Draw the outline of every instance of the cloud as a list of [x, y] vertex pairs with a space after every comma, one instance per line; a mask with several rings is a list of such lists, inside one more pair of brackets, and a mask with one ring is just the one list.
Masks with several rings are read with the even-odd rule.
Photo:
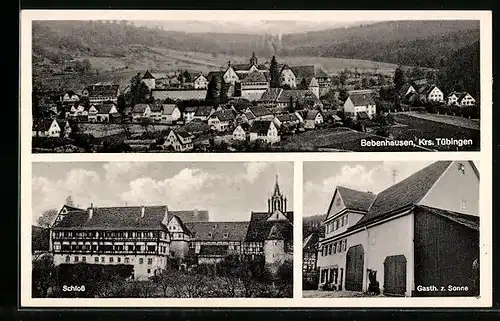
[[145, 177], [139, 178], [130, 182], [127, 191], [121, 193], [120, 198], [129, 204], [163, 204], [180, 203], [198, 198], [197, 192], [211, 179], [210, 175], [198, 169], [185, 168], [172, 177], [161, 180], [155, 180], [149, 177]]
[[45, 211], [51, 209], [59, 210], [65, 202], [66, 198], [71, 195], [76, 205], [85, 206], [90, 199], [94, 198], [96, 187], [101, 185], [101, 180], [98, 172], [77, 168], [69, 171], [62, 179], [56, 180], [52, 180], [43, 176], [34, 176], [32, 179], [32, 217], [33, 223]]
[[111, 162], [103, 165], [103, 169], [105, 170], [105, 174], [106, 180], [113, 182], [118, 181], [116, 180], [122, 179], [123, 175], [130, 174], [138, 174], [141, 169], [145, 168], [149, 164], [146, 162]]
[[245, 163], [245, 174], [241, 177], [251, 183], [253, 183], [258, 177], [266, 168], [270, 166], [270, 163], [266, 162], [248, 162], [250, 163]]

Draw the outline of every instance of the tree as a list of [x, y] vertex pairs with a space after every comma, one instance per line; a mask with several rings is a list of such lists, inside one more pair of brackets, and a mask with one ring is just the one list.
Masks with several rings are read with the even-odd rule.
[[368, 87], [368, 79], [364, 77], [361, 80], [361, 85], [363, 89], [369, 88]]
[[212, 77], [209, 82], [207, 88], [207, 92], [205, 101], [207, 105], [214, 106], [218, 106], [219, 98], [217, 79], [214, 75]]
[[403, 86], [405, 82], [403, 70], [402, 70], [401, 66], [398, 66], [395, 71], [394, 78], [394, 82], [395, 90], [398, 91]]
[[270, 87], [273, 88], [279, 88], [280, 86], [280, 78], [278, 64], [274, 55], [271, 60], [269, 71], [270, 73]]
[[75, 63], [75, 65], [74, 70], [78, 72], [82, 72], [84, 71], [82, 62], [78, 60]]
[[71, 195], [70, 195], [66, 198], [65, 205], [72, 207], [74, 207], [74, 205], [75, 207], [74, 202]]
[[150, 90], [142, 80], [140, 73], [138, 73], [131, 79], [130, 86], [130, 91], [125, 94], [125, 100], [127, 104], [132, 106], [136, 104], [143, 103], [147, 102], [147, 97], [150, 93]]
[[49, 288], [54, 286], [56, 282], [55, 278], [56, 276], [56, 268], [53, 262], [53, 258], [50, 256], [42, 256], [41, 258], [33, 260], [32, 265], [32, 293], [33, 297], [42, 298], [47, 297], [48, 292]]
[[302, 90], [306, 90], [308, 89], [307, 82], [306, 78], [302, 78], [301, 82], [300, 83], [297, 88], [297, 89]]
[[294, 112], [295, 108], [294, 110], [294, 105], [293, 98], [291, 95], [289, 100], [288, 107], [290, 113]]
[[186, 70], [185, 70], [182, 75], [183, 75], [184, 81], [184, 82], [188, 82], [188, 83], [192, 81], [191, 76], [191, 74]]
[[342, 104], [347, 100], [348, 96], [348, 94], [346, 90], [342, 88], [343, 89], [340, 89], [339, 93], [338, 98], [341, 102]]
[[119, 113], [123, 116], [124, 116], [126, 105], [125, 98], [123, 94], [120, 94], [117, 98], [117, 109]]
[[347, 77], [347, 69], [344, 69], [344, 70], [340, 72], [339, 77], [339, 81], [342, 87], [344, 87], [346, 83]]
[[90, 61], [88, 59], [84, 59], [82, 62], [82, 68], [84, 72], [86, 72], [92, 69], [90, 68], [92, 67]]
[[37, 223], [39, 226], [48, 228], [51, 227], [51, 226], [58, 214], [58, 211], [55, 209], [50, 209], [45, 211], [44, 211], [40, 217], [39, 218], [38, 216]]

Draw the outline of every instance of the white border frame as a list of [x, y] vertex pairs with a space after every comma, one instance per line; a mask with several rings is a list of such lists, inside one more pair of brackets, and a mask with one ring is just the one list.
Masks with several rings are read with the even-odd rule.
[[[175, 11], [67, 10], [22, 10], [21, 15], [21, 56], [21, 118], [20, 122], [21, 136], [21, 261], [20, 285], [20, 308], [54, 308], [143, 307], [147, 308], [156, 307], [279, 307], [288, 308], [333, 307], [361, 308], [378, 307], [393, 308], [412, 307], [488, 307], [492, 305], [492, 187], [490, 178], [492, 174], [492, 66], [492, 11], [187, 11], [183, 10]], [[31, 67], [31, 20], [87, 20], [89, 16], [96, 20], [102, 19], [111, 20], [226, 20], [230, 21], [253, 20], [314, 20], [333, 16], [339, 21], [360, 20], [378, 21], [391, 20], [480, 20], [481, 82], [481, 152], [401, 152], [295, 153], [191, 154], [31, 154], [31, 117], [30, 113], [32, 84]], [[126, 161], [294, 161], [294, 218], [294, 298], [272, 299], [225, 298], [221, 299], [177, 299], [165, 298], [111, 299], [71, 299], [31, 298], [31, 263], [31, 230], [31, 162]], [[448, 160], [472, 160], [478, 162], [481, 176], [480, 185], [480, 221], [481, 264], [480, 269], [480, 298], [458, 298], [454, 297], [424, 298], [301, 298], [302, 230], [302, 163], [306, 161], [359, 161], [363, 160], [384, 161]]]

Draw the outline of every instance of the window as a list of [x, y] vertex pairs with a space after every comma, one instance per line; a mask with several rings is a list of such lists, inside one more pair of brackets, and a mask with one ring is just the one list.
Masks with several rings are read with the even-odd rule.
[[147, 260], [148, 265], [152, 265], [153, 261], [152, 258], [148, 258], [148, 262]]
[[58, 243], [56, 244], [54, 244], [54, 250], [56, 250], [56, 251], [61, 249], [61, 245]]
[[210, 237], [212, 237], [212, 233], [208, 233], [208, 237], [212, 238]]
[[129, 263], [129, 259], [130, 258], [126, 257], [125, 256], [124, 263], [128, 264]]
[[128, 245], [128, 251], [134, 251], [134, 245]]
[[348, 225], [348, 214], [346, 214], [345, 217], [345, 225]]
[[99, 263], [99, 257], [95, 257], [94, 260], [95, 263]]
[[156, 251], [156, 247], [153, 245], [148, 245], [147, 247], [147, 251], [150, 252], [154, 252]]
[[139, 258], [139, 264], [143, 264], [144, 263], [144, 259], [143, 258]]
[[335, 220], [334, 223], [334, 230], [337, 230], [338, 228], [338, 222], [339, 224], [338, 220]]
[[77, 256], [74, 257], [74, 262], [79, 262], [79, 257]]
[[147, 269], [147, 273], [150, 274], [151, 273], [151, 269]]
[[223, 237], [226, 238], [228, 237], [228, 233], [227, 232], [223, 234]]
[[114, 258], [113, 257], [109, 257], [109, 263], [113, 263], [114, 262]]
[[65, 261], [67, 263], [71, 262], [70, 261], [70, 256], [66, 256]]
[[337, 253], [337, 242], [336, 242], [334, 243], [333, 244], [333, 254]]
[[121, 258], [119, 257], [117, 257], [117, 262], [120, 263], [121, 262]]
[[331, 255], [332, 253], [332, 244], [329, 244], [328, 249], [328, 255]]
[[86, 256], [83, 256], [82, 258], [82, 262], [85, 263], [86, 263]]
[[337, 244], [337, 251], [339, 254], [341, 249], [340, 244], [341, 246], [340, 242], [337, 242], [336, 246]]
[[101, 262], [104, 263], [105, 261], [105, 257], [101, 257]]

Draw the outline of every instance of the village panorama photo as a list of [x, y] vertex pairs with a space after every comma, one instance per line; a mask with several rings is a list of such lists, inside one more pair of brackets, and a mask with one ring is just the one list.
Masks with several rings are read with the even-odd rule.
[[260, 152], [330, 152], [353, 151], [385, 152], [452, 151], [480, 151], [480, 20], [400, 20], [368, 21], [340, 19], [343, 13], [332, 12], [321, 20], [204, 20], [176, 20], [139, 20], [102, 20], [86, 16], [80, 20], [31, 20], [32, 110], [32, 153], [108, 153], [131, 152], [173, 153]]
[[32, 192], [31, 261], [26, 260], [21, 264], [31, 264], [31, 291], [31, 298], [292, 298], [293, 291], [293, 162], [247, 162], [196, 163], [164, 162], [94, 162], [68, 163], [33, 163]]
[[479, 297], [480, 246], [479, 231], [480, 222], [479, 205], [479, 173], [477, 161], [445, 161], [407, 162], [304, 162], [304, 194], [302, 286], [304, 298], [384, 297]]

